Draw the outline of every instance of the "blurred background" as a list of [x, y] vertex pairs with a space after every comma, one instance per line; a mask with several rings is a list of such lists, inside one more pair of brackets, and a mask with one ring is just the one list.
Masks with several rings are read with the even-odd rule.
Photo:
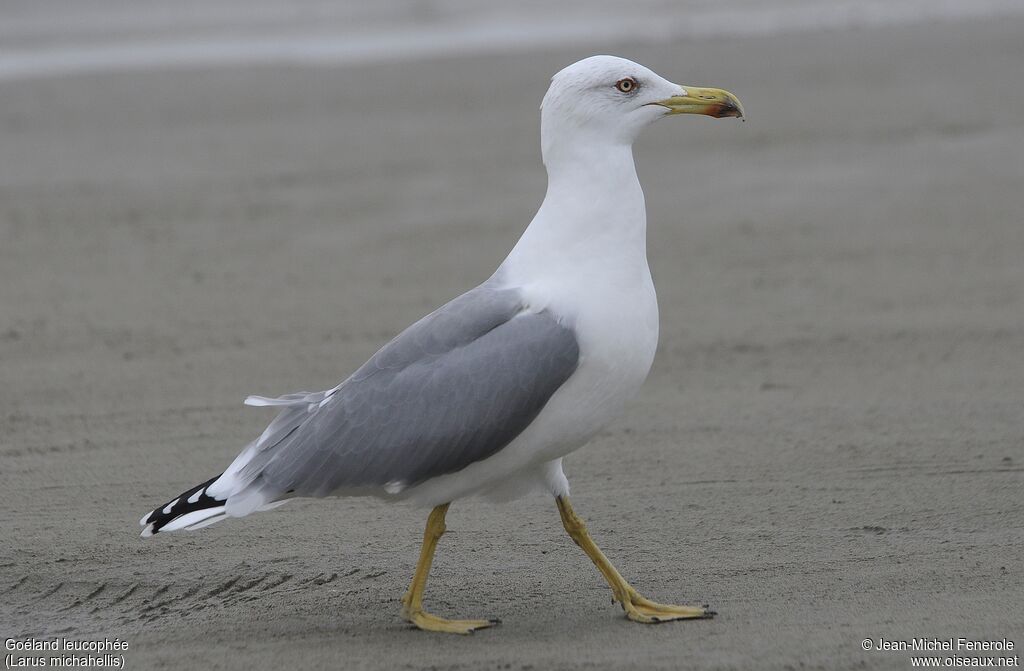
[[[1020, 638], [1024, 463], [1024, 4], [1017, 0], [478, 3], [456, 0], [362, 3], [255, 1], [174, 2], [4, 0], [0, 7], [0, 512], [7, 541], [0, 549], [0, 630], [14, 636], [125, 637], [131, 669], [191, 662], [218, 668], [274, 664], [381, 666], [576, 668], [643, 662], [649, 667], [780, 668], [908, 667], [906, 655], [860, 650], [863, 637], [961, 636]], [[549, 500], [524, 501], [507, 508], [471, 503], [453, 507], [428, 596], [444, 615], [501, 616], [506, 626], [457, 643], [408, 632], [396, 615], [423, 529], [421, 512], [363, 500], [293, 503], [274, 513], [143, 543], [136, 537], [138, 516], [177, 492], [218, 472], [270, 417], [240, 405], [245, 396], [332, 387], [410, 322], [486, 278], [514, 244], [544, 195], [537, 108], [554, 71], [597, 52], [640, 61], [674, 82], [728, 88], [746, 105], [748, 123], [687, 117], [662, 121], [640, 138], [635, 154], [648, 205], [650, 260], [663, 317], [659, 354], [641, 397], [593, 443], [565, 463], [577, 507], [624, 574], [655, 599], [712, 603], [722, 615], [712, 622], [642, 629], [621, 621], [596, 573], [563, 535]]]

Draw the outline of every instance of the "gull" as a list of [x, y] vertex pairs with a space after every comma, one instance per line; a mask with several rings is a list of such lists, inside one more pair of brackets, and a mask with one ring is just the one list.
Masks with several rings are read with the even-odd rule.
[[566, 532], [594, 563], [631, 621], [652, 623], [714, 616], [708, 607], [665, 605], [645, 599], [620, 574], [598, 547], [571, 505], [562, 458], [585, 444], [640, 388], [651, 367], [658, 339], [659, 311], [647, 260], [645, 199], [635, 170], [632, 145], [642, 129], [665, 116], [688, 114], [742, 118], [739, 99], [722, 89], [680, 86], [629, 60], [602, 54], [576, 62], [554, 75], [541, 106], [541, 145], [549, 184], [540, 208], [512, 251], [489, 279], [408, 327], [335, 388], [318, 392], [298, 392], [275, 398], [249, 396], [246, 405], [278, 408], [276, 419], [219, 475], [188, 490], [142, 517], [143, 538], [167, 531], [198, 529], [222, 520], [276, 507], [295, 497], [372, 496], [431, 508], [414, 577], [402, 600], [402, 617], [419, 629], [464, 634], [496, 624], [497, 620], [451, 620], [425, 612], [422, 599], [437, 543], [445, 531], [445, 515], [452, 501], [476, 495], [504, 502], [537, 491], [552, 494]]

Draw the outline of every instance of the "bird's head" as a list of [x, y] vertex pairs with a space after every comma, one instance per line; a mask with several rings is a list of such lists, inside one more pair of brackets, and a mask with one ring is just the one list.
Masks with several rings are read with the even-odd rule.
[[542, 103], [542, 140], [546, 148], [554, 141], [570, 141], [580, 135], [590, 142], [603, 140], [616, 144], [631, 144], [644, 127], [665, 116], [685, 114], [698, 114], [716, 117], [743, 117], [740, 101], [733, 94], [720, 89], [683, 86], [670, 82], [642, 65], [619, 57], [599, 55], [576, 62], [555, 74]]

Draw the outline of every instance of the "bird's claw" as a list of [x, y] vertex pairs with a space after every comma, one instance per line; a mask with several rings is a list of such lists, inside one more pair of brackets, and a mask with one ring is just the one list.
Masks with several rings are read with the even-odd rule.
[[630, 620], [641, 623], [654, 624], [683, 619], [709, 619], [718, 614], [709, 608], [707, 604], [698, 607], [662, 604], [648, 600], [635, 591], [627, 594], [625, 598], [621, 601], [623, 609]]

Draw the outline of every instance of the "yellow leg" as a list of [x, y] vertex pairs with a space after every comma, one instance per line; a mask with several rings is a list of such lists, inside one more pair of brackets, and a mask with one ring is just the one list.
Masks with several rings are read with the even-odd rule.
[[445, 531], [445, 516], [450, 503], [436, 506], [429, 515], [424, 535], [424, 539], [419, 559], [413, 579], [402, 600], [402, 617], [421, 630], [450, 633], [469, 634], [477, 630], [498, 624], [499, 620], [447, 620], [422, 611], [422, 599], [437, 543]]
[[558, 496], [556, 501], [564, 528], [577, 545], [581, 547], [605, 578], [613, 592], [613, 598], [621, 604], [629, 619], [643, 623], [658, 623], [672, 620], [710, 618], [716, 614], [706, 606], [700, 607], [659, 604], [643, 597], [622, 577], [592, 539], [582, 519], [578, 517], [565, 496]]

